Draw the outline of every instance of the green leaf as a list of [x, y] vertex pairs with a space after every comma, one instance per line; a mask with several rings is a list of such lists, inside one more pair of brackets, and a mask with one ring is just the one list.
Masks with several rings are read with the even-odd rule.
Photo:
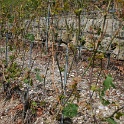
[[102, 96], [100, 97], [105, 96], [104, 90], [102, 90], [100, 95]]
[[29, 81], [29, 85], [32, 86], [33, 86], [33, 82], [31, 78]]
[[13, 51], [13, 46], [11, 45], [9, 45], [9, 50], [12, 51]]
[[24, 37], [27, 39], [31, 41], [34, 41], [35, 40], [35, 36], [32, 34], [28, 34]]
[[37, 107], [37, 103], [34, 101], [33, 100], [32, 105], [35, 107]]
[[62, 113], [63, 111], [63, 113], [65, 117], [69, 117], [72, 118], [76, 116], [78, 112], [78, 105], [77, 104], [69, 103], [68, 102], [67, 106], [64, 107]]
[[24, 78], [24, 83], [29, 84], [31, 86], [33, 86], [33, 82], [32, 79], [28, 78], [26, 78], [25, 80]]
[[122, 30], [124, 30], [124, 26], [123, 25]]
[[109, 101], [104, 99], [103, 97], [101, 100], [101, 101], [104, 106], [106, 106], [110, 104], [110, 102]]
[[24, 83], [28, 84], [29, 83], [29, 79], [24, 79]]
[[9, 55], [10, 61], [13, 61], [15, 59], [15, 55], [11, 55], [10, 57]]
[[119, 120], [121, 116], [124, 116], [124, 113], [120, 112], [116, 113], [116, 114], [115, 118]]
[[31, 110], [33, 115], [34, 114], [36, 113], [36, 109], [32, 107]]
[[112, 118], [107, 118], [106, 121], [110, 124], [117, 124], [117, 122]]
[[43, 80], [38, 71], [36, 74], [36, 79], [40, 82], [44, 81]]
[[64, 70], [64, 68], [62, 67], [60, 67], [60, 71], [63, 72]]
[[106, 79], [105, 79], [103, 83], [104, 89], [105, 92], [107, 89], [111, 89], [109, 88], [111, 87], [115, 88], [115, 86], [112, 82], [113, 80], [111, 76], [109, 74]]
[[97, 33], [97, 35], [100, 35], [101, 31], [102, 30], [98, 30]]
[[41, 70], [39, 68], [35, 68], [34, 70], [35, 72], [39, 72]]
[[40, 104], [40, 106], [44, 106], [48, 103], [45, 101], [41, 101]]

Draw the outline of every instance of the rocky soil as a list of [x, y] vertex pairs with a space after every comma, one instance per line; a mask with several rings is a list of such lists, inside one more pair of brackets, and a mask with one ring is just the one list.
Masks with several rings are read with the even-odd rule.
[[[69, 69], [73, 60], [72, 68], [68, 76], [66, 90], [66, 97], [69, 97], [71, 92], [73, 83], [76, 81], [77, 83], [77, 91], [79, 94], [79, 100], [75, 99], [73, 95], [70, 99], [79, 106], [77, 116], [73, 118], [64, 118], [64, 124], [96, 124], [94, 123], [103, 124], [107, 124], [107, 122], [103, 122], [101, 118], [111, 116], [114, 111], [123, 106], [123, 109], [120, 110], [120, 112], [124, 112], [124, 62], [116, 60], [112, 58], [108, 69], [106, 69], [107, 58], [103, 59], [102, 67], [102, 71], [100, 71], [100, 60], [95, 61], [95, 66], [93, 70], [88, 66], [89, 58], [93, 53], [87, 51], [83, 52], [79, 61], [75, 61], [70, 54], [69, 61]], [[57, 63], [54, 58], [50, 55], [42, 55], [36, 50], [38, 49], [33, 49], [33, 53], [32, 58], [36, 60], [32, 60], [33, 64], [30, 75], [32, 79], [33, 85], [28, 87], [24, 82], [20, 89], [19, 93], [14, 93], [10, 99], [7, 99], [2, 86], [2, 84], [0, 88], [0, 124], [24, 124], [22, 123], [29, 124], [60, 124], [61, 111], [60, 113], [61, 108], [59, 96], [62, 94], [61, 81], [59, 70], [57, 66]], [[100, 101], [99, 97], [98, 92], [94, 92], [91, 90], [91, 86], [96, 85], [99, 87], [102, 87], [102, 84], [105, 78], [103, 76], [107, 74], [111, 74], [114, 80], [113, 81], [117, 89], [112, 88], [106, 91], [106, 99], [110, 100], [111, 104], [107, 106], [103, 106]], [[33, 112], [36, 114], [32, 114], [32, 110], [29, 109], [24, 120], [22, 118], [24, 107], [23, 100], [24, 92], [27, 86], [29, 89], [29, 95], [30, 101], [37, 101], [37, 107], [34, 107], [35, 111]], [[24, 63], [23, 62], [21, 57], [22, 53], [21, 52], [16, 61], [20, 66], [24, 64], [24, 69], [29, 67], [29, 51], [27, 51]], [[43, 79], [40, 83], [37, 79], [35, 69], [38, 68], [41, 76], [42, 77], [46, 76], [45, 83]], [[64, 53], [59, 57], [60, 65], [62, 69], [65, 67], [65, 55]], [[17, 80], [17, 81], [22, 83], [22, 79], [26, 74], [27, 69], [25, 69], [22, 74]], [[124, 116], [121, 116], [120, 120], [116, 120], [118, 124], [124, 124]], [[4, 60], [4, 51], [1, 55], [0, 60]], [[62, 71], [62, 77], [64, 82], [64, 71]], [[92, 98], [90, 97], [92, 93]]]

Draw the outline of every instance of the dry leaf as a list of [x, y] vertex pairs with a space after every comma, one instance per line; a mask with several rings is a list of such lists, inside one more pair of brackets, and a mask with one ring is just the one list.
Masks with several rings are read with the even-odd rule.
[[124, 67], [120, 66], [117, 66], [118, 70], [123, 74], [124, 74]]
[[23, 120], [22, 122], [22, 119], [18, 119], [17, 124], [22, 124]]
[[23, 104], [20, 104], [16, 106], [15, 109], [18, 110], [23, 110]]
[[106, 97], [107, 96], [111, 95], [109, 93], [109, 91], [108, 89], [105, 93]]
[[77, 106], [86, 107], [87, 104], [86, 101], [81, 101], [77, 104], [79, 105]]
[[37, 112], [36, 112], [38, 117], [40, 117], [43, 113], [43, 109], [41, 108], [37, 108]]

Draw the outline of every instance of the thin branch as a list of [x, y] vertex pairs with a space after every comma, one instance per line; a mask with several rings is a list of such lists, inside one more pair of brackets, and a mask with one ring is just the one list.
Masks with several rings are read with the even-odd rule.
[[110, 118], [114, 117], [115, 114], [119, 111], [123, 109], [124, 109], [124, 104], [123, 106], [114, 111], [111, 115], [106, 118]]

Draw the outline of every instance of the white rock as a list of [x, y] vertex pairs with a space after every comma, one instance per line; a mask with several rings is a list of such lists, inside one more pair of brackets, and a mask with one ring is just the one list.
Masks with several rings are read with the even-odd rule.
[[101, 105], [97, 107], [101, 110], [104, 110], [105, 108], [105, 106]]
[[99, 113], [100, 112], [98, 108], [96, 111], [96, 113]]

